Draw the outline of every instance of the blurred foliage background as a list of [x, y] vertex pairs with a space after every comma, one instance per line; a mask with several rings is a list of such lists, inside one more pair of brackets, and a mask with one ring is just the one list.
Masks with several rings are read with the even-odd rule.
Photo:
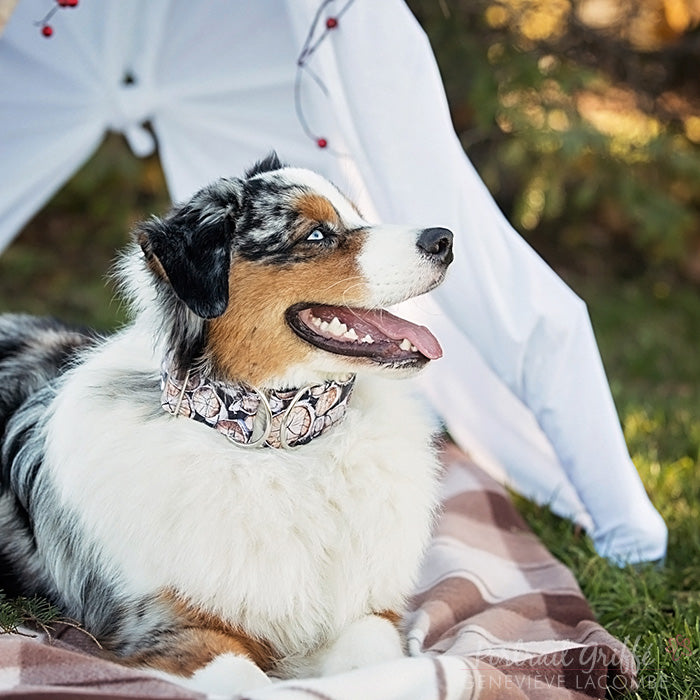
[[0, 255], [0, 310], [55, 316], [66, 321], [94, 327], [102, 331], [114, 329], [126, 319], [108, 277], [117, 250], [127, 243], [132, 225], [152, 214], [165, 212], [170, 204], [161, 167], [156, 156], [140, 160], [133, 155], [122, 136], [110, 134], [91, 158], [29, 223]]
[[665, 281], [680, 279], [700, 283], [700, 0], [409, 0], [409, 5], [428, 32], [442, 72], [457, 133], [475, 165], [511, 222], [551, 261], [586, 273], [634, 276], [649, 271]]

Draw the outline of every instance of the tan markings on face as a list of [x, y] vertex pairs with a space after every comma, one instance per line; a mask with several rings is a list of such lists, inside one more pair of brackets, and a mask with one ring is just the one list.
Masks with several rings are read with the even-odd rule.
[[189, 605], [171, 592], [161, 595], [161, 602], [166, 604], [171, 610], [175, 623], [174, 634], [168, 635], [162, 646], [158, 644], [131, 656], [118, 659], [122, 663], [137, 666], [147, 666], [178, 675], [190, 676], [223, 653], [232, 653], [247, 657], [266, 672], [272, 668], [277, 658], [270, 644], [250, 637], [240, 630], [209, 614]]
[[326, 222], [337, 225], [340, 224], [339, 216], [334, 207], [328, 199], [321, 195], [313, 193], [300, 195], [294, 203], [294, 207], [307, 219], [321, 223]]
[[294, 304], [303, 302], [356, 307], [366, 304], [368, 298], [365, 280], [360, 274], [356, 260], [365, 236], [357, 232], [345, 246], [311, 260], [280, 266], [234, 259], [229, 282], [229, 306], [223, 315], [211, 321], [208, 342], [208, 349], [217, 370], [231, 380], [242, 380], [257, 386], [266, 386], [266, 380], [284, 375], [286, 368], [306, 361], [314, 349], [295, 335], [285, 322], [285, 311]]

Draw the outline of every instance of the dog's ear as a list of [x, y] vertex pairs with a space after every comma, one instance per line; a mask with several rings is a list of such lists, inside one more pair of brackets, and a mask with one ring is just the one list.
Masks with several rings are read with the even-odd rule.
[[273, 150], [264, 158], [258, 161], [250, 168], [245, 172], [245, 178], [248, 179], [260, 174], [278, 170], [285, 167], [285, 165], [279, 158], [277, 153]]
[[234, 233], [236, 216], [240, 208], [240, 189], [238, 181], [222, 180], [197, 193], [188, 204], [175, 208], [163, 219], [153, 218], [141, 224], [136, 233], [137, 239], [151, 267], [159, 274], [165, 274], [176, 295], [197, 315], [203, 318], [213, 318], [223, 314], [228, 304], [232, 238]]

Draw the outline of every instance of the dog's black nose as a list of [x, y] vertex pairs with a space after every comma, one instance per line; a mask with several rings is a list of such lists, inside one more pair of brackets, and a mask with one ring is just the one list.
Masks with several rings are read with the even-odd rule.
[[420, 234], [417, 241], [417, 246], [425, 253], [432, 258], [446, 265], [450, 264], [454, 258], [452, 249], [453, 233], [445, 228], [437, 227], [433, 228], [424, 229]]

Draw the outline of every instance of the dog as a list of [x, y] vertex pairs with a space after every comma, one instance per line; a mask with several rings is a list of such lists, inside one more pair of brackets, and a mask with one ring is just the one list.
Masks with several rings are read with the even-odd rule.
[[404, 655], [399, 625], [436, 512], [439, 469], [427, 413], [404, 381], [442, 353], [430, 331], [383, 309], [439, 286], [452, 259], [452, 233], [446, 229], [371, 225], [336, 187], [315, 172], [283, 165], [274, 152], [239, 178], [220, 179], [165, 215], [140, 224], [116, 267], [119, 286], [129, 302], [134, 321], [107, 339], [45, 319], [10, 314], [0, 318], [0, 413], [1, 454], [0, 547], [27, 594], [44, 595], [95, 637], [109, 658], [168, 677], [197, 690], [230, 694], [259, 687], [277, 678], [332, 674]]

